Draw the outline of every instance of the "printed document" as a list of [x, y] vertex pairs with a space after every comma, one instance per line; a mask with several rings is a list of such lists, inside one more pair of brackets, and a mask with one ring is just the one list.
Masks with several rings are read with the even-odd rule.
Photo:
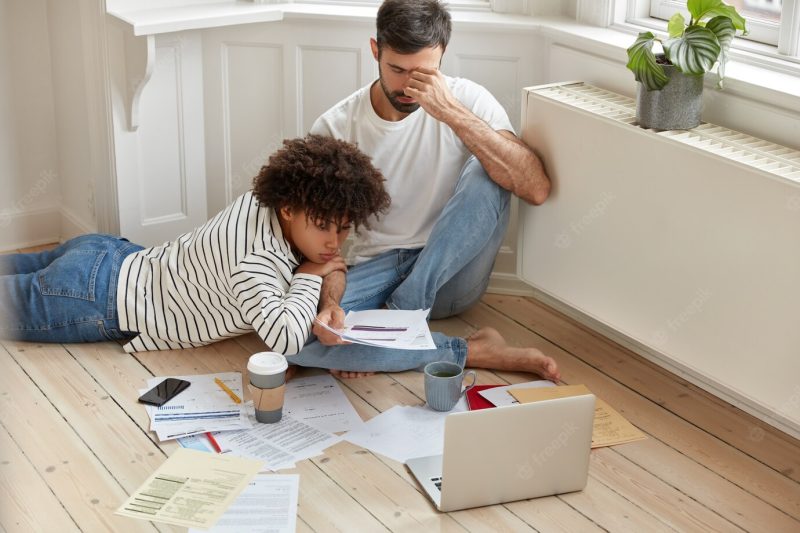
[[343, 391], [338, 381], [327, 372], [326, 374], [294, 379], [286, 383], [283, 411], [284, 415], [304, 422], [324, 432], [332, 433], [345, 432], [361, 426], [363, 422]]
[[[258, 474], [247, 486], [224, 514], [220, 518], [209, 533], [239, 533], [245, 531], [249, 533], [293, 533], [296, 528], [296, 521], [299, 485], [299, 475]], [[188, 533], [200, 533], [201, 530], [190, 529]]]
[[262, 467], [261, 461], [226, 455], [204, 453], [194, 450], [180, 448], [174, 452], [115, 513], [123, 516], [190, 527], [207, 529], [213, 525]]
[[212, 433], [225, 454], [231, 454], [265, 461], [265, 466], [273, 471], [294, 467], [295, 462], [319, 455], [327, 448], [339, 442], [341, 438], [333, 434], [319, 430], [290, 416], [284, 415], [279, 422], [270, 424], [256, 423], [252, 429], [241, 431], [229, 431]]
[[436, 347], [431, 336], [427, 321], [429, 310], [382, 310], [349, 311], [345, 318], [343, 330], [337, 330], [315, 319], [316, 323], [339, 336], [345, 341], [361, 344], [399, 349], [435, 349]]
[[[156, 433], [160, 441], [211, 431], [220, 431], [245, 429], [252, 426], [243, 402], [237, 404], [229, 395], [214, 382], [215, 377], [221, 379], [233, 393], [242, 399], [242, 377], [239, 371], [213, 374], [181, 376], [170, 376], [189, 381], [191, 385], [172, 400], [161, 407], [149, 405], [145, 406], [151, 421], [150, 429]], [[154, 377], [147, 381], [148, 388], [162, 381], [165, 377]]]
[[553, 387], [557, 385], [548, 380], [537, 380], [534, 381], [499, 387], [495, 387], [478, 391], [479, 394], [497, 407], [512, 405], [520, 403], [509, 391], [512, 389], [516, 390], [532, 388]]
[[405, 462], [410, 458], [439, 454], [443, 453], [444, 427], [444, 419], [450, 413], [468, 410], [463, 396], [450, 412], [438, 412], [426, 407], [408, 406], [395, 406], [365, 422], [363, 426], [344, 435], [344, 439], [357, 445], [390, 458], [401, 463]]

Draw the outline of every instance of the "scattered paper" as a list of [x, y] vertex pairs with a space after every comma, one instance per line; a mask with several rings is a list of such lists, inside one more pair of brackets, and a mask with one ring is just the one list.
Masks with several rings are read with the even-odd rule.
[[339, 442], [341, 438], [333, 434], [322, 431], [290, 416], [284, 415], [279, 422], [270, 424], [256, 423], [250, 430], [217, 432], [212, 434], [222, 449], [222, 454], [231, 454], [260, 460], [266, 463], [266, 467], [273, 471], [294, 467], [296, 462], [319, 455], [327, 448]]
[[[241, 430], [253, 426], [242, 403], [237, 403], [222, 389], [214, 381], [215, 377], [221, 379], [238, 397], [242, 399], [242, 375], [237, 372], [183, 376], [170, 376], [190, 381], [191, 385], [168, 403], [160, 407], [145, 405], [151, 421], [150, 429], [156, 433], [160, 441], [211, 431]], [[148, 380], [148, 389], [161, 381], [165, 377], [155, 377]]]
[[443, 453], [444, 427], [445, 416], [453, 412], [462, 412], [468, 410], [463, 396], [450, 412], [438, 412], [426, 407], [395, 406], [365, 422], [363, 426], [346, 434], [344, 439], [357, 445], [390, 458], [403, 464], [410, 458], [441, 454]]
[[532, 388], [553, 387], [556, 385], [552, 382], [547, 380], [537, 380], [534, 381], [499, 387], [494, 387], [489, 389], [485, 389], [478, 392], [483, 397], [497, 407], [512, 405], [520, 402], [508, 392], [512, 389], [523, 389]]
[[436, 349], [426, 320], [430, 310], [382, 310], [349, 311], [345, 318], [343, 330], [338, 330], [316, 319], [316, 323], [346, 341], [360, 344], [400, 349]]
[[182, 448], [175, 451], [115, 513], [123, 516], [190, 527], [206, 529], [212, 526], [261, 468], [261, 461], [241, 458], [230, 455], [210, 454]]
[[286, 383], [283, 411], [284, 415], [304, 422], [322, 431], [330, 433], [345, 432], [361, 426], [363, 422], [342, 390], [337, 380], [329, 374], [294, 379]]
[[[299, 475], [260, 474], [253, 478], [229, 508], [209, 531], [211, 533], [239, 533], [243, 531], [258, 533], [293, 533], [296, 528], [299, 482]], [[188, 533], [200, 533], [201, 530], [190, 529]]]
[[[645, 439], [648, 437], [604, 401], [596, 397], [595, 410], [592, 438], [592, 448], [616, 445]], [[575, 385], [573, 386], [560, 386], [553, 389], [541, 390], [535, 390], [514, 389], [509, 392], [523, 403], [588, 394], [593, 394], [585, 385]]]

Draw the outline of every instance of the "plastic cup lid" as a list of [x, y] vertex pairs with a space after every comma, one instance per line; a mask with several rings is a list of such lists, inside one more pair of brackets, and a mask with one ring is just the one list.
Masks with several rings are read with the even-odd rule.
[[263, 352], [252, 355], [249, 360], [247, 367], [248, 371], [261, 375], [271, 375], [278, 374], [285, 371], [288, 367], [288, 363], [284, 355], [274, 352]]

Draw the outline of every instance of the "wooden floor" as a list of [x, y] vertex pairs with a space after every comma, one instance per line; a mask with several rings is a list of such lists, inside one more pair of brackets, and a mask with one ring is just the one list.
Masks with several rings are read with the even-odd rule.
[[[301, 474], [298, 531], [563, 531], [568, 532], [733, 531], [800, 532], [800, 443], [586, 329], [535, 300], [487, 294], [480, 305], [457, 318], [433, 322], [432, 329], [463, 336], [485, 325], [496, 327], [513, 344], [536, 346], [558, 360], [565, 384], [583, 383], [650, 436], [644, 441], [592, 451], [588, 485], [582, 492], [444, 514], [435, 511], [403, 465], [343, 442], [288, 472]], [[178, 446], [173, 442], [159, 443], [147, 430], [149, 420], [142, 406], [136, 402], [137, 392], [151, 376], [234, 371], [244, 372], [248, 355], [264, 348], [256, 336], [246, 336], [199, 349], [127, 355], [117, 343], [55, 345], [2, 342], [0, 352], [0, 525], [3, 531], [115, 531], [180, 531], [184, 529], [115, 516], [113, 512]], [[365, 421], [394, 405], [423, 405], [423, 381], [420, 373], [408, 372], [341, 381], [344, 391]], [[531, 380], [531, 375], [479, 371], [479, 383], [512, 383]]]

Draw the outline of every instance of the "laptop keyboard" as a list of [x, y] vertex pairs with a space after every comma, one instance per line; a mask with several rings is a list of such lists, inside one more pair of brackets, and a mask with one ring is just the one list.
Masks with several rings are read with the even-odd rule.
[[442, 477], [432, 477], [431, 480], [439, 491], [441, 491], [442, 479]]

